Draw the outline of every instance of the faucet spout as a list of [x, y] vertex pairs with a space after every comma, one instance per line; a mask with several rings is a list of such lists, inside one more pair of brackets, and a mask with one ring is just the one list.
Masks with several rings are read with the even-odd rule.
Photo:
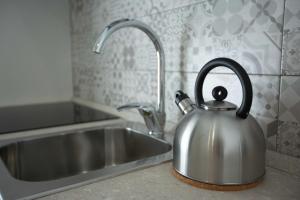
[[108, 26], [102, 31], [102, 32], [98, 38], [93, 48], [93, 52], [97, 54], [101, 54], [102, 48], [103, 50], [104, 43], [108, 36], [109, 35], [112, 33], [109, 33], [110, 30]]
[[164, 89], [165, 81], [165, 76], [164, 72], [165, 68], [165, 57], [163, 49], [162, 44], [159, 39], [159, 38], [151, 28], [147, 25], [139, 21], [131, 19], [122, 19], [113, 22], [107, 26], [105, 28], [100, 35], [97, 40], [93, 48], [93, 51], [98, 54], [100, 54], [105, 42], [110, 35], [116, 31], [122, 28], [129, 27], [134, 27], [139, 29], [145, 33], [151, 40], [155, 46], [157, 58], [157, 99], [156, 110], [159, 122], [162, 128], [165, 124], [165, 93]]

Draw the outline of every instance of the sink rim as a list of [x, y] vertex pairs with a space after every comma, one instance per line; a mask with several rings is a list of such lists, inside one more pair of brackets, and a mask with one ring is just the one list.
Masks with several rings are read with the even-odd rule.
[[124, 129], [130, 131], [132, 131], [138, 134], [144, 135], [144, 136], [152, 138], [166, 144], [170, 144], [168, 142], [164, 140], [153, 136], [146, 133], [144, 133], [148, 131], [143, 131], [137, 130], [133, 128], [129, 127], [124, 127], [123, 124], [112, 124], [108, 125], [100, 126], [95, 126], [86, 128], [82, 128], [64, 131], [60, 131], [54, 132], [48, 134], [44, 134], [31, 136], [27, 136], [19, 138], [1, 141], [0, 142], [0, 149], [12, 144], [15, 143], [30, 141], [38, 139], [48, 138], [53, 137], [76, 134], [101, 129], [109, 130], [110, 129], [119, 129], [117, 128]]
[[147, 128], [140, 123], [123, 121], [123, 122], [93, 126], [86, 128], [79, 128], [70, 130], [53, 132], [40, 135], [27, 136], [19, 138], [0, 141], [0, 148], [4, 147], [13, 143], [49, 137], [54, 137], [59, 135], [74, 134], [81, 132], [90, 131], [100, 129], [105, 129], [124, 128], [128, 130], [136, 132], [137, 134], [141, 134], [159, 141], [169, 146], [169, 150], [164, 153], [132, 161], [118, 165], [89, 171], [87, 173], [70, 176], [55, 180], [42, 181], [38, 182], [29, 182], [18, 179], [12, 176], [8, 170], [2, 159], [0, 159], [0, 195], [3, 199], [30, 198], [35, 198], [48, 195], [57, 192], [87, 184], [119, 175], [132, 171], [152, 166], [171, 160], [173, 155], [172, 152], [173, 149], [171, 139], [166, 141], [152, 136], [147, 133]]
[[145, 125], [142, 124], [138, 122], [130, 122], [117, 119], [119, 120], [113, 120], [109, 123], [101, 124], [97, 125], [91, 124], [91, 126], [81, 128], [79, 127], [75, 128], [75, 127], [72, 129], [62, 130], [47, 132], [43, 134], [25, 135], [26, 136], [16, 138], [12, 138], [0, 140], [0, 148], [1, 148], [10, 144], [18, 142], [27, 141], [44, 138], [49, 137], [54, 137], [60, 135], [75, 134], [79, 132], [93, 131], [94, 130], [105, 128], [105, 129], [120, 128], [124, 128], [128, 130], [131, 130], [140, 134], [145, 135], [160, 141], [164, 143], [168, 143], [169, 144], [168, 142], [162, 139], [153, 136], [148, 134], [148, 130]]

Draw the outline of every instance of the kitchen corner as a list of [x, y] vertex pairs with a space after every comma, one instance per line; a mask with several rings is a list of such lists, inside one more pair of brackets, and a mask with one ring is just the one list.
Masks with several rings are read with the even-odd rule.
[[0, 200], [38, 199], [43, 200], [124, 200], [190, 200], [300, 200], [300, 0], [94, 0], [2, 0], [0, 7]]

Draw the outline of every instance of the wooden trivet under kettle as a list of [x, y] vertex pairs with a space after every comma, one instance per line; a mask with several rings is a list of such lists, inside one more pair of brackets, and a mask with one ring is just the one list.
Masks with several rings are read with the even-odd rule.
[[[227, 191], [234, 191], [246, 189], [254, 187], [260, 182], [265, 174], [265, 163], [266, 143], [263, 131], [254, 116], [249, 113], [252, 105], [253, 93], [251, 81], [246, 71], [240, 64], [233, 60], [228, 58], [216, 58], [205, 64], [200, 71], [196, 79], [194, 92], [195, 100], [195, 104], [183, 91], [178, 90], [175, 95], [175, 103], [184, 116], [178, 123], [175, 132], [173, 146], [173, 166], [176, 171], [172, 173], [180, 180], [197, 187], [214, 190]], [[203, 87], [206, 76], [210, 71], [217, 67], [226, 67], [233, 71], [238, 77], [240, 81], [243, 93], [241, 105], [238, 107], [234, 104], [224, 100], [227, 96], [227, 90], [222, 86], [215, 87], [212, 91], [212, 95], [216, 100], [204, 101], [203, 94]]]
[[185, 183], [193, 186], [198, 188], [211, 190], [220, 191], [239, 191], [248, 189], [253, 188], [260, 184], [263, 180], [263, 178], [260, 179], [252, 183], [247, 184], [233, 185], [223, 185], [211, 184], [193, 180], [184, 176], [180, 174], [173, 168], [172, 169], [172, 174], [179, 180]]

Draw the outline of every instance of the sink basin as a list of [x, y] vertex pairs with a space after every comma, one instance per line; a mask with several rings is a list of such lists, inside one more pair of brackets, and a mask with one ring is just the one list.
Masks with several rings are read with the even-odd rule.
[[[34, 197], [45, 195], [55, 191], [62, 190], [76, 185], [80, 185], [130, 171], [136, 169], [156, 164], [170, 159], [171, 147], [166, 141], [152, 137], [147, 134], [146, 129], [141, 130], [133, 129], [133, 125], [125, 124], [118, 124], [82, 130], [78, 130], [61, 133], [55, 133], [44, 136], [38, 136], [26, 138], [0, 143], [0, 197], [10, 199]], [[9, 183], [14, 184], [9, 187]]]
[[161, 154], [170, 151], [170, 146], [160, 141], [137, 132], [128, 128], [103, 128], [95, 130], [70, 134], [18, 142], [11, 144], [0, 149], [0, 155], [10, 173], [14, 178], [26, 181], [46, 181], [70, 176], [82, 173], [86, 173], [89, 171], [104, 168]]

